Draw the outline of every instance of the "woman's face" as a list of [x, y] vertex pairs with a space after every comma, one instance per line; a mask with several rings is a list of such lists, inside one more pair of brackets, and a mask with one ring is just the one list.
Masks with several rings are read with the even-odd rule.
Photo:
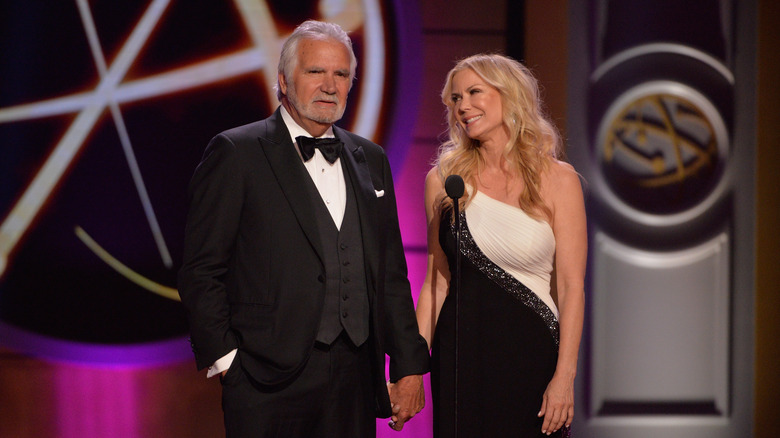
[[477, 140], [481, 143], [495, 143], [503, 147], [509, 139], [509, 133], [503, 123], [503, 111], [500, 93], [497, 89], [487, 84], [480, 76], [470, 69], [464, 69], [454, 75], [452, 81], [451, 96], [452, 108], [458, 124], [463, 128], [469, 138]]

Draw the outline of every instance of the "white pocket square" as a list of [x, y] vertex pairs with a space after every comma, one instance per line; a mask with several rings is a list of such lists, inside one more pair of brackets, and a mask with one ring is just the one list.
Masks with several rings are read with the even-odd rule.
[[385, 193], [384, 190], [375, 190], [376, 197], [379, 198], [383, 197]]

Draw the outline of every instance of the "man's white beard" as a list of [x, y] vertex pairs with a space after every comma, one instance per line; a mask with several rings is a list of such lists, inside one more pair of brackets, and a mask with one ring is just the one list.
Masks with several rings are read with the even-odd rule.
[[327, 124], [332, 124], [341, 119], [345, 111], [346, 105], [341, 105], [339, 108], [339, 103], [336, 103], [337, 107], [337, 112], [331, 116], [327, 114], [321, 114], [317, 111], [311, 108], [312, 102], [307, 103], [304, 105], [298, 101], [293, 82], [290, 82], [288, 86], [288, 92], [286, 96], [292, 105], [301, 117], [312, 120], [318, 123]]

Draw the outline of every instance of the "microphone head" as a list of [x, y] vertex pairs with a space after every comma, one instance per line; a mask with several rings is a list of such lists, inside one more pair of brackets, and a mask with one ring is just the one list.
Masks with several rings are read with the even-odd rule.
[[446, 193], [449, 197], [453, 199], [457, 199], [463, 196], [465, 188], [464, 182], [461, 176], [453, 174], [447, 177], [445, 181], [445, 189]]

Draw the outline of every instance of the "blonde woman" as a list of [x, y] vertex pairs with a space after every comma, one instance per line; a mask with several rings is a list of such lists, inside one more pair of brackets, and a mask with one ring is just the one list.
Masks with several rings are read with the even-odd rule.
[[[526, 67], [511, 58], [495, 54], [480, 54], [462, 60], [448, 73], [441, 97], [448, 110], [449, 140], [442, 146], [435, 166], [426, 176], [425, 199], [428, 233], [428, 271], [418, 300], [417, 317], [421, 333], [432, 349], [432, 379], [435, 438], [454, 436], [469, 437], [481, 436], [500, 437], [568, 436], [574, 412], [573, 390], [584, 311], [584, 281], [587, 247], [586, 218], [580, 181], [574, 167], [557, 159], [560, 142], [557, 131], [542, 111], [537, 82]], [[459, 206], [462, 214], [460, 298], [455, 318], [455, 297], [449, 293], [455, 270], [455, 239], [452, 201], [445, 195], [444, 182], [449, 175], [461, 175], [467, 186]], [[455, 358], [455, 321], [457, 320], [458, 358]], [[552, 298], [551, 283], [557, 284], [557, 302]]]

